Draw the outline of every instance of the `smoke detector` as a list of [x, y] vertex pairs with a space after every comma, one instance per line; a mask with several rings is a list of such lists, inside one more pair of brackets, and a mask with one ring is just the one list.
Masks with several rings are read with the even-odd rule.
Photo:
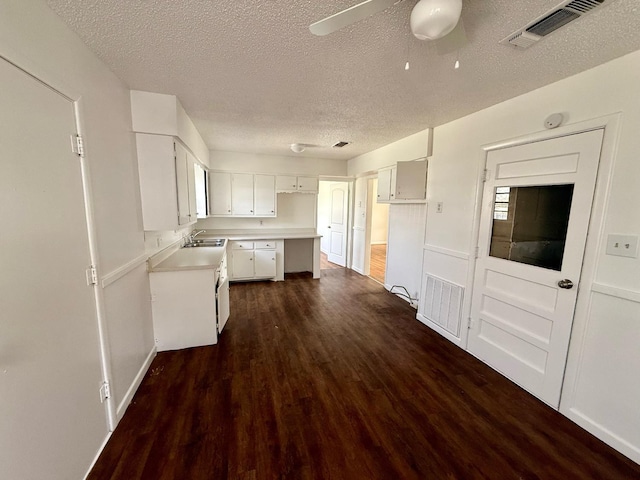
[[558, 29], [571, 22], [589, 13], [606, 2], [610, 3], [614, 0], [567, 0], [533, 21], [524, 27], [519, 29], [500, 41], [499, 44], [508, 45], [521, 49], [527, 48]]

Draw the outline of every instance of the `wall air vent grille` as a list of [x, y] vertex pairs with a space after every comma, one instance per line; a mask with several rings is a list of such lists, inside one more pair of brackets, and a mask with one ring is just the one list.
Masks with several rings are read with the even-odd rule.
[[579, 14], [565, 9], [560, 9], [547, 16], [526, 29], [527, 32], [541, 36], [545, 36], [579, 17]]
[[[566, 0], [556, 7], [500, 41], [499, 44], [509, 45], [523, 49], [529, 47], [534, 43], [565, 25], [589, 13], [598, 7], [604, 4], [606, 0]], [[614, 0], [609, 0], [609, 4]]]
[[424, 315], [427, 319], [436, 324], [455, 336], [459, 338], [460, 330], [460, 319], [462, 306], [463, 292], [463, 288], [457, 285], [452, 284], [431, 275], [425, 275], [425, 290]]
[[586, 13], [592, 9], [602, 4], [605, 0], [574, 0], [565, 6], [566, 9], [573, 10], [582, 13]]
[[333, 145], [333, 147], [340, 148], [341, 148], [349, 144], [350, 142], [341, 141]]

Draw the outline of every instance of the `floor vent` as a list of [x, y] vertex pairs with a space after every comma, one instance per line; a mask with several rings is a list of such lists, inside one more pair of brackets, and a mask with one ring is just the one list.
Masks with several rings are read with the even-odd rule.
[[463, 296], [463, 288], [457, 285], [451, 284], [435, 276], [427, 275], [425, 277], [424, 313], [423, 314], [427, 319], [443, 328], [455, 336], [459, 338], [461, 313]]
[[[605, 3], [606, 0], [567, 0], [537, 19], [503, 39], [499, 43], [504, 45], [508, 45], [522, 49], [527, 48], [563, 26], [579, 18], [592, 11], [597, 7]], [[614, 0], [607, 0], [610, 3]]]

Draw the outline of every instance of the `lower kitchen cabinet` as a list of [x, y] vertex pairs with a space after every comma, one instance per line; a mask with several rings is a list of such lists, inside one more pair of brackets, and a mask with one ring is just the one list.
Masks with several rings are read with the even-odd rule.
[[275, 278], [277, 273], [277, 241], [273, 240], [267, 241], [236, 241], [230, 242], [231, 270], [230, 280], [246, 280]]
[[152, 302], [152, 310], [155, 340], [158, 351], [173, 350], [192, 347], [217, 344], [215, 284], [216, 286], [216, 271], [211, 269], [162, 272], [151, 272], [149, 276]]

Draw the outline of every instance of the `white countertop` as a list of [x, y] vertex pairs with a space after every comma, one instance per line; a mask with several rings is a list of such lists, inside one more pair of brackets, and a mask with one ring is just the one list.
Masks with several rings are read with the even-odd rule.
[[163, 260], [154, 266], [150, 266], [150, 272], [162, 272], [184, 270], [215, 269], [219, 267], [226, 249], [223, 247], [196, 247], [192, 248], [180, 248]]

